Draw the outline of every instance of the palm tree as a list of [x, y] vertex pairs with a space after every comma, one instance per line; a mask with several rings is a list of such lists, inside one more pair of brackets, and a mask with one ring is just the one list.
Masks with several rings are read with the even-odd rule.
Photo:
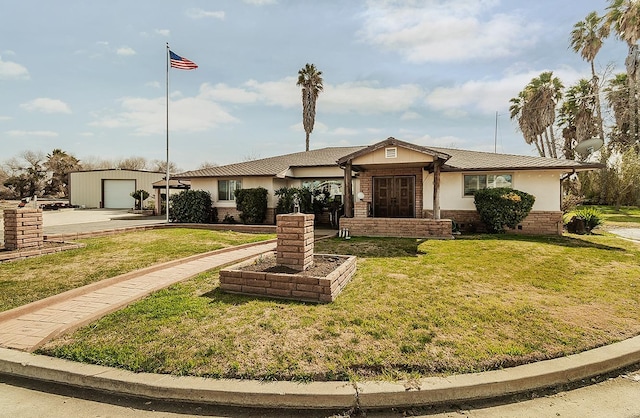
[[[594, 61], [603, 44], [603, 39], [609, 35], [609, 26], [604, 23], [604, 17], [600, 16], [594, 11], [586, 16], [585, 20], [575, 24], [570, 39], [571, 46], [576, 53], [580, 53], [583, 59], [590, 63], [592, 78], [592, 91], [595, 96], [595, 104], [600, 138], [604, 141], [604, 134], [603, 123], [599, 93], [599, 88], [598, 77], [595, 71]], [[587, 139], [578, 137], [578, 140]]]
[[303, 124], [306, 134], [306, 151], [309, 151], [309, 138], [314, 126], [316, 110], [316, 102], [319, 94], [323, 89], [323, 85], [322, 72], [317, 70], [315, 65], [307, 63], [298, 73], [297, 85], [302, 87], [303, 122]]
[[630, 134], [630, 123], [631, 119], [629, 102], [630, 96], [628, 78], [626, 73], [619, 73], [607, 83], [605, 90], [604, 88], [605, 97], [613, 113], [615, 124], [612, 128], [610, 136], [610, 147], [622, 153], [628, 149], [633, 144], [633, 140]]
[[613, 28], [616, 33], [618, 38], [625, 41], [629, 48], [629, 53], [625, 62], [627, 71], [627, 82], [629, 86], [629, 104], [631, 113], [630, 124], [630, 133], [631, 137], [634, 142], [638, 142], [638, 81], [640, 62], [640, 54], [637, 43], [640, 38], [640, 1], [636, 0], [610, 0], [610, 4], [607, 8], [606, 25]]
[[564, 155], [566, 159], [574, 159], [575, 155], [574, 148], [577, 143], [586, 138], [590, 138], [598, 134], [603, 125], [594, 116], [595, 112], [597, 97], [594, 93], [594, 86], [589, 80], [581, 79], [574, 85], [567, 89], [564, 100], [559, 110], [559, 125], [564, 127], [562, 133], [565, 141], [563, 151]]
[[553, 127], [556, 119], [555, 108], [562, 95], [563, 86], [561, 81], [550, 72], [542, 72], [539, 77], [533, 78], [525, 88], [519, 93], [518, 97], [511, 99], [510, 114], [512, 119], [516, 117], [525, 140], [528, 144], [535, 143], [540, 156], [557, 158], [556, 144]]

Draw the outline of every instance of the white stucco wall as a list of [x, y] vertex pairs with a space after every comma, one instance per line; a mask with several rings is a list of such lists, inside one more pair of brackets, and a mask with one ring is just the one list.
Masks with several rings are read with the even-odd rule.
[[[532, 211], [560, 211], [560, 179], [561, 173], [557, 171], [516, 171], [507, 173], [513, 174], [513, 188], [533, 195], [536, 199]], [[441, 210], [476, 210], [473, 197], [464, 197], [463, 178], [464, 174], [493, 174], [497, 172], [490, 172], [448, 173], [441, 173], [440, 206]], [[423, 207], [428, 210], [433, 209], [433, 174], [424, 171], [424, 195]]]

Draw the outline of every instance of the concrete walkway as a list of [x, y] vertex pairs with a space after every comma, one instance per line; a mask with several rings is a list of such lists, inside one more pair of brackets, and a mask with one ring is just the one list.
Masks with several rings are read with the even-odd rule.
[[119, 309], [156, 291], [192, 277], [202, 272], [270, 251], [275, 250], [275, 239], [257, 244], [252, 244], [220, 250], [162, 264], [105, 280], [57, 295], [20, 307], [0, 313], [0, 347], [16, 349], [30, 352], [62, 333], [71, 331], [98, 319], [109, 313]]

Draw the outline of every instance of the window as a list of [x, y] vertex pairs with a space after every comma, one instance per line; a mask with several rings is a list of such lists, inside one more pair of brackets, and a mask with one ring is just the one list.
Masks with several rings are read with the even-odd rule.
[[242, 189], [242, 185], [240, 180], [218, 180], [218, 200], [223, 201], [235, 201], [235, 196], [234, 191], [237, 190]]
[[391, 148], [385, 148], [385, 158], [397, 158], [397, 148], [395, 147]]
[[329, 199], [335, 199], [338, 195], [340, 200], [343, 193], [343, 181], [326, 179], [328, 180], [318, 179], [316, 180], [307, 180], [302, 182], [302, 187], [309, 188], [313, 192], [327, 194]]
[[512, 188], [512, 174], [500, 174], [493, 174], [471, 175], [464, 175], [464, 196], [473, 196], [476, 190], [479, 190], [487, 188], [498, 188], [503, 187]]

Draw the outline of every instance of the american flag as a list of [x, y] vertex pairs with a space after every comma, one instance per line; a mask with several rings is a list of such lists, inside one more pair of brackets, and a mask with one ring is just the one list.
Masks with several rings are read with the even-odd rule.
[[199, 67], [193, 62], [189, 60], [178, 55], [171, 51], [169, 51], [170, 55], [170, 67], [185, 70], [191, 70]]

